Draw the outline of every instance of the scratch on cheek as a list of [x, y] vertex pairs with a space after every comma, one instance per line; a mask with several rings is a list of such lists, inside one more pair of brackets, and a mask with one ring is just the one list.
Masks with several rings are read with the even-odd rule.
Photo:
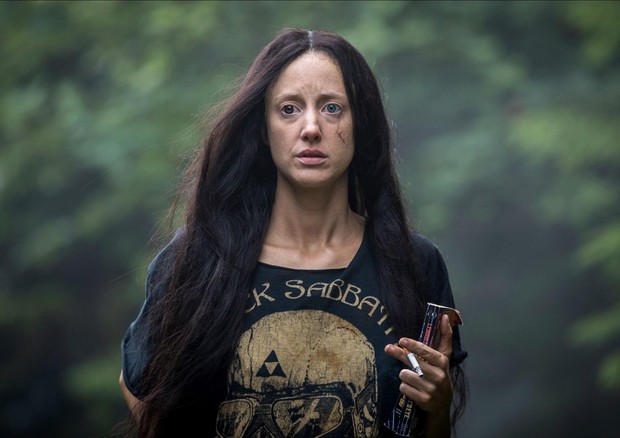
[[346, 142], [346, 139], [343, 133], [343, 131], [337, 131], [337, 135], [340, 139], [343, 144], [347, 143]]
[[340, 129], [340, 121], [339, 119], [338, 124], [336, 127], [336, 134], [343, 144], [346, 144], [346, 139], [344, 135], [344, 130], [342, 129]]

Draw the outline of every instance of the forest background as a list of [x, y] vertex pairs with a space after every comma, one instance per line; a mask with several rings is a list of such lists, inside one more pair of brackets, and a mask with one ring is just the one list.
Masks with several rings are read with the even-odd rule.
[[620, 391], [620, 2], [402, 2], [398, 1], [338, 2], [44, 2], [0, 2], [0, 437], [106, 437], [127, 413], [118, 389], [121, 338], [141, 306], [146, 267], [157, 248], [150, 238], [168, 211], [186, 156], [200, 141], [199, 115], [227, 94], [259, 49], [284, 26], [334, 30], [349, 39], [369, 59], [382, 85], [395, 129], [399, 169], [416, 227], [439, 245], [448, 265], [457, 304], [464, 316], [463, 342], [470, 355], [466, 365], [471, 387], [470, 404], [459, 430], [461, 438], [608, 436], [615, 430]]

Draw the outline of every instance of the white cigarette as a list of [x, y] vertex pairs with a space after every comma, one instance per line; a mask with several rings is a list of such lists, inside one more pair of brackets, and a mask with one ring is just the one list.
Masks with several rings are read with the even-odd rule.
[[423, 377], [423, 373], [419, 364], [413, 353], [409, 352], [408, 351], [407, 356], [408, 358], [412, 368], [416, 373], [419, 377]]

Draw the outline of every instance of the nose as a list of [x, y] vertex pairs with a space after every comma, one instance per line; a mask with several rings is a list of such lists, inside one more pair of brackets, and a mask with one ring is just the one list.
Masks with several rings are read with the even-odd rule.
[[320, 141], [322, 137], [321, 130], [319, 124], [318, 115], [313, 111], [307, 111], [305, 115], [304, 121], [304, 125], [301, 132], [301, 138], [305, 141], [312, 143]]

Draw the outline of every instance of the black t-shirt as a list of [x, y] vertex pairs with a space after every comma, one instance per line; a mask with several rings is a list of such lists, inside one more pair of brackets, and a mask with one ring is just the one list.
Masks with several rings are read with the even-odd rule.
[[[386, 434], [382, 424], [389, 416], [399, 396], [399, 372], [405, 365], [384, 353], [384, 346], [397, 341], [382, 302], [381, 291], [370, 245], [366, 236], [349, 267], [343, 269], [309, 270], [292, 269], [258, 263], [245, 309], [244, 330], [229, 368], [222, 377], [226, 379], [226, 390], [216, 412], [205, 412], [204, 416], [214, 416], [217, 434], [224, 437], [250, 436], [260, 431], [265, 436], [374, 436]], [[146, 315], [153, 301], [162, 291], [148, 291], [154, 277], [161, 275], [161, 254], [150, 264], [147, 284], [147, 298], [139, 316], [130, 326], [122, 345], [124, 378], [129, 390], [134, 393], [147, 360], [146, 347], [140, 341]], [[427, 285], [426, 298], [429, 302], [455, 307], [445, 264], [437, 248], [423, 236], [414, 235]], [[460, 363], [467, 356], [461, 347], [459, 329], [454, 327], [452, 366]]]

